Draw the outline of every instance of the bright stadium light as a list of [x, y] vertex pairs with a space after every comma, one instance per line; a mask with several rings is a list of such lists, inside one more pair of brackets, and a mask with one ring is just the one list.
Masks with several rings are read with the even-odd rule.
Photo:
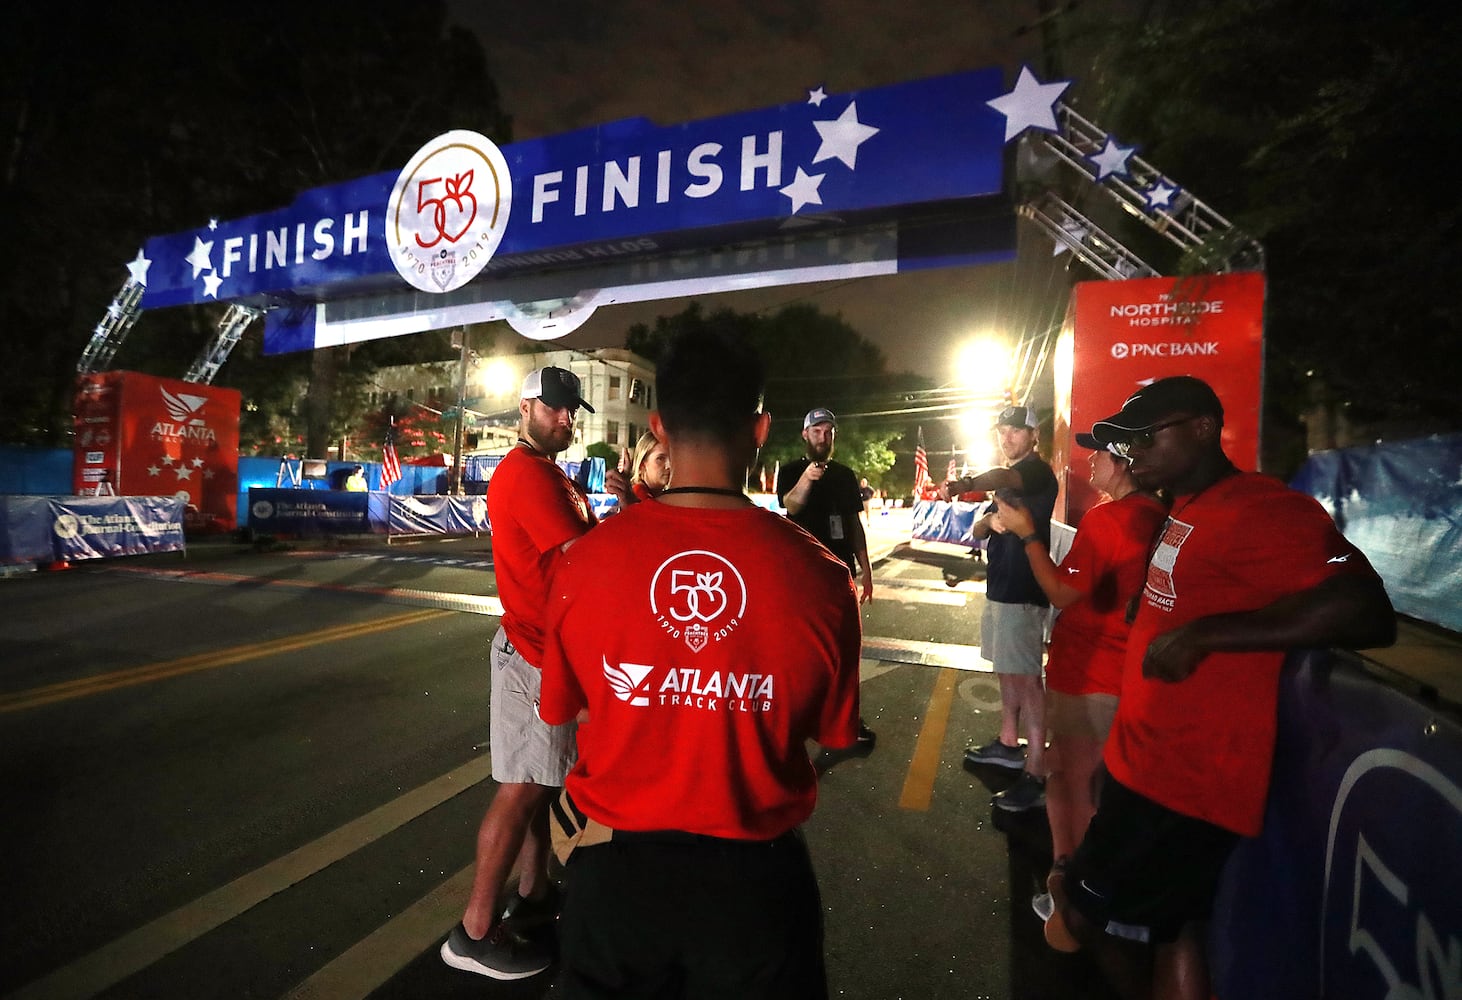
[[516, 367], [505, 358], [493, 358], [482, 365], [481, 376], [485, 394], [489, 398], [507, 396], [515, 390], [521, 377]]
[[975, 395], [997, 397], [1009, 383], [1011, 376], [1011, 357], [1008, 345], [1002, 340], [992, 335], [982, 335], [967, 341], [959, 347], [955, 355], [956, 377], [957, 383]]

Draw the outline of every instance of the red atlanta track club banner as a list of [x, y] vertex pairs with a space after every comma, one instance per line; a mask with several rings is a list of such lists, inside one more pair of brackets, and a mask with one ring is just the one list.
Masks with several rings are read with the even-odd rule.
[[236, 390], [124, 371], [114, 371], [80, 376], [74, 408], [75, 440], [73, 490], [78, 495], [174, 496], [186, 501], [185, 526], [191, 530], [231, 531], [236, 523], [240, 393]]
[[1143, 385], [1169, 375], [1194, 375], [1211, 384], [1225, 407], [1224, 446], [1231, 459], [1244, 471], [1259, 468], [1265, 276], [1257, 271], [1233, 274], [1077, 283], [1068, 318], [1071, 349], [1069, 370], [1058, 371], [1055, 455], [1058, 475], [1064, 467], [1066, 521], [1072, 525], [1098, 499], [1088, 484], [1088, 451], [1073, 447], [1072, 431], [1088, 431], [1094, 422], [1117, 411], [1127, 397]]

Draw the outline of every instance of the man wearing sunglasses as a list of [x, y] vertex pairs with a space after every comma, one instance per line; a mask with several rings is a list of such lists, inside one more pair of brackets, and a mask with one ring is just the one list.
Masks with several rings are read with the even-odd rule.
[[1395, 614], [1377, 574], [1316, 501], [1267, 476], [1237, 470], [1222, 448], [1223, 408], [1210, 386], [1195, 377], [1181, 376], [1157, 380], [1130, 397], [1119, 412], [1093, 426], [1092, 437], [1131, 459], [1130, 473], [1143, 487], [1167, 491], [1173, 507], [1152, 548], [1124, 659], [1120, 702], [1103, 758], [1108, 774], [1095, 817], [1064, 873], [1053, 875], [1051, 886], [1058, 916], [1047, 924], [1047, 939], [1058, 948], [1092, 947], [1123, 997], [1209, 998], [1205, 928], [1222, 868], [1238, 839], [1260, 833], [1275, 741], [1279, 672], [1287, 650], [1316, 647], [1369, 648], [1394, 642]]

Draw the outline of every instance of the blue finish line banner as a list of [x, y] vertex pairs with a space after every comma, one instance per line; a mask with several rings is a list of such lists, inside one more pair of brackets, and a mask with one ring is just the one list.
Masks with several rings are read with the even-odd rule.
[[[1000, 69], [989, 69], [840, 94], [809, 93], [807, 100], [665, 128], [638, 118], [499, 148], [474, 132], [449, 132], [423, 147], [403, 169], [305, 192], [288, 208], [148, 240], [134, 267], [145, 275], [144, 308], [233, 300], [269, 309], [265, 349], [270, 353], [314, 348], [318, 305], [334, 298], [364, 303], [372, 294], [425, 293], [424, 305], [483, 276], [489, 285], [520, 272], [583, 267], [671, 252], [785, 238], [794, 217], [796, 231], [828, 235], [896, 224], [882, 253], [932, 266], [982, 259], [1008, 259], [1013, 249], [1013, 214], [1003, 198], [1006, 116], [988, 104], [1006, 92]], [[999, 217], [998, 238], [963, 245], [954, 237], [919, 246], [922, 223], [985, 202], [987, 219]], [[853, 267], [858, 255], [833, 252], [828, 259]], [[959, 230], [977, 230], [978, 220], [965, 216]], [[896, 230], [898, 220], [920, 221], [906, 233]]]

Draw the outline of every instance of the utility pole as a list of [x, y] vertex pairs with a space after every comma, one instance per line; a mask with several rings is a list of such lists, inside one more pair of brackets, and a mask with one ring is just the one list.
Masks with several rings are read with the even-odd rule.
[[455, 329], [452, 334], [452, 346], [460, 348], [456, 385], [457, 391], [457, 417], [455, 430], [452, 467], [449, 473], [449, 492], [454, 495], [461, 495], [463, 491], [462, 469], [466, 412], [465, 404], [466, 378], [470, 353], [466, 326], [462, 326]]

